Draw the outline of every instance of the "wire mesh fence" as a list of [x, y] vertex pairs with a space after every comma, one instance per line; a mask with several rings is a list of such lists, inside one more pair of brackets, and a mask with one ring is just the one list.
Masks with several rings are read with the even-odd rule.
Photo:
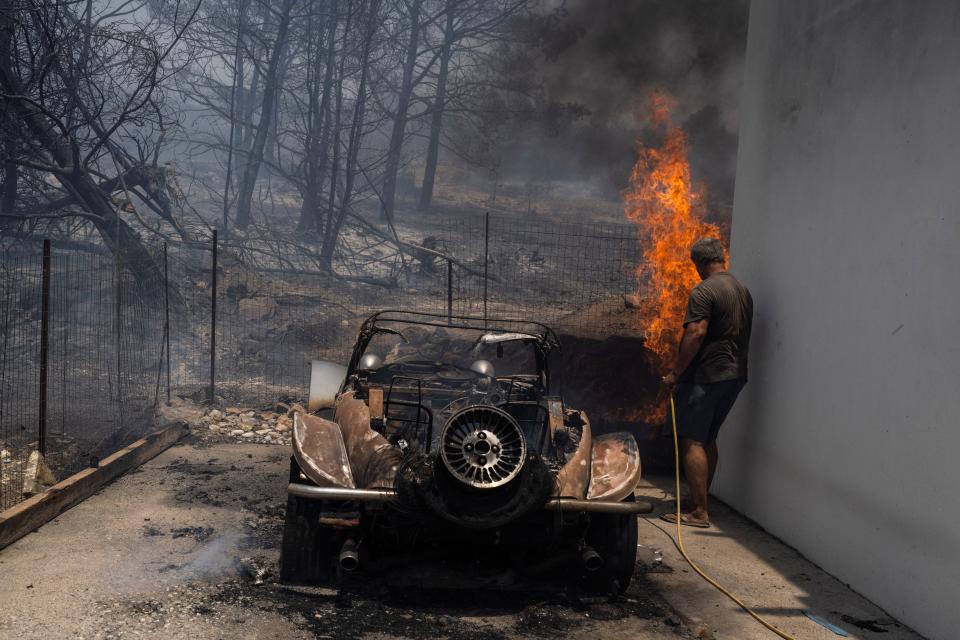
[[608, 331], [612, 328], [630, 331], [631, 327], [613, 319], [623, 308], [623, 295], [637, 290], [634, 271], [640, 258], [634, 226], [625, 224], [559, 222], [545, 219], [527, 220], [505, 215], [488, 216], [450, 218], [443, 223], [446, 245], [460, 254], [467, 263], [475, 267], [476, 276], [465, 279], [466, 289], [460, 292], [464, 311], [470, 314], [509, 315], [522, 318], [533, 317], [552, 326], [559, 331], [578, 334]]
[[0, 508], [9, 507], [30, 493], [35, 470], [30, 455], [44, 448], [45, 461], [59, 480], [151, 430], [155, 407], [169, 397], [232, 405], [263, 405], [277, 401], [300, 402], [306, 400], [311, 359], [346, 360], [363, 319], [375, 311], [391, 308], [463, 315], [532, 319], [553, 325], [562, 334], [591, 336], [633, 333], [632, 322], [624, 310], [623, 295], [637, 290], [634, 269], [639, 257], [633, 226], [541, 221], [505, 216], [454, 217], [440, 221], [441, 235], [431, 250], [406, 256], [400, 276], [388, 287], [318, 269], [286, 252], [261, 251], [254, 261], [236, 240], [201, 236], [188, 243], [153, 247], [161, 288], [146, 291], [134, 274], [100, 246], [53, 245], [47, 270], [47, 307], [44, 315], [44, 258], [41, 244], [23, 242], [0, 258], [0, 470]]
[[157, 383], [162, 359], [162, 306], [145, 294], [130, 273], [111, 256], [95, 249], [44, 250], [40, 244], [21, 243], [15, 251], [6, 251], [0, 263], [0, 504], [5, 509], [34, 491], [40, 458], [56, 478], [66, 477], [132, 441], [142, 433], [159, 390]]

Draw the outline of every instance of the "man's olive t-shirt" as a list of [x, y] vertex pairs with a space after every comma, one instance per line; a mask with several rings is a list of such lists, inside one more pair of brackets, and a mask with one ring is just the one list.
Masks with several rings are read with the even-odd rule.
[[730, 273], [723, 271], [714, 274], [699, 283], [691, 292], [683, 325], [707, 319], [708, 327], [706, 336], [695, 358], [680, 377], [681, 382], [710, 383], [731, 380], [747, 380], [748, 366], [748, 350], [752, 324], [753, 302], [749, 291]]

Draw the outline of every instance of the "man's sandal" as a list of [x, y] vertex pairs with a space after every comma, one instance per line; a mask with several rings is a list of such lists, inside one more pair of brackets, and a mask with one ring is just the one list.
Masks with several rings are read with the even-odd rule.
[[[680, 521], [682, 525], [697, 528], [710, 528], [711, 524], [707, 521], [695, 520], [682, 513]], [[676, 513], [672, 512], [660, 515], [660, 519], [672, 524], [676, 524], [677, 520]]]

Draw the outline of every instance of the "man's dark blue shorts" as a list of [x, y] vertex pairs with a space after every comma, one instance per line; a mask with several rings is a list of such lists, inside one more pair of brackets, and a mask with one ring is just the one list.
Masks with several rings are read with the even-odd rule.
[[688, 382], [679, 383], [674, 392], [678, 436], [706, 444], [713, 442], [717, 437], [719, 430], [745, 383], [745, 380], [730, 380], [718, 382], [701, 384]]

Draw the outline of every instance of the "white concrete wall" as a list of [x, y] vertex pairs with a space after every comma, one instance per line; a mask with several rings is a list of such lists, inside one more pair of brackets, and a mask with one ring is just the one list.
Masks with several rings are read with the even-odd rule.
[[732, 235], [732, 271], [751, 288], [756, 306], [750, 380], [722, 433], [717, 495], [924, 635], [945, 640], [960, 638], [960, 295], [960, 3], [943, 0], [754, 0], [751, 11]]

